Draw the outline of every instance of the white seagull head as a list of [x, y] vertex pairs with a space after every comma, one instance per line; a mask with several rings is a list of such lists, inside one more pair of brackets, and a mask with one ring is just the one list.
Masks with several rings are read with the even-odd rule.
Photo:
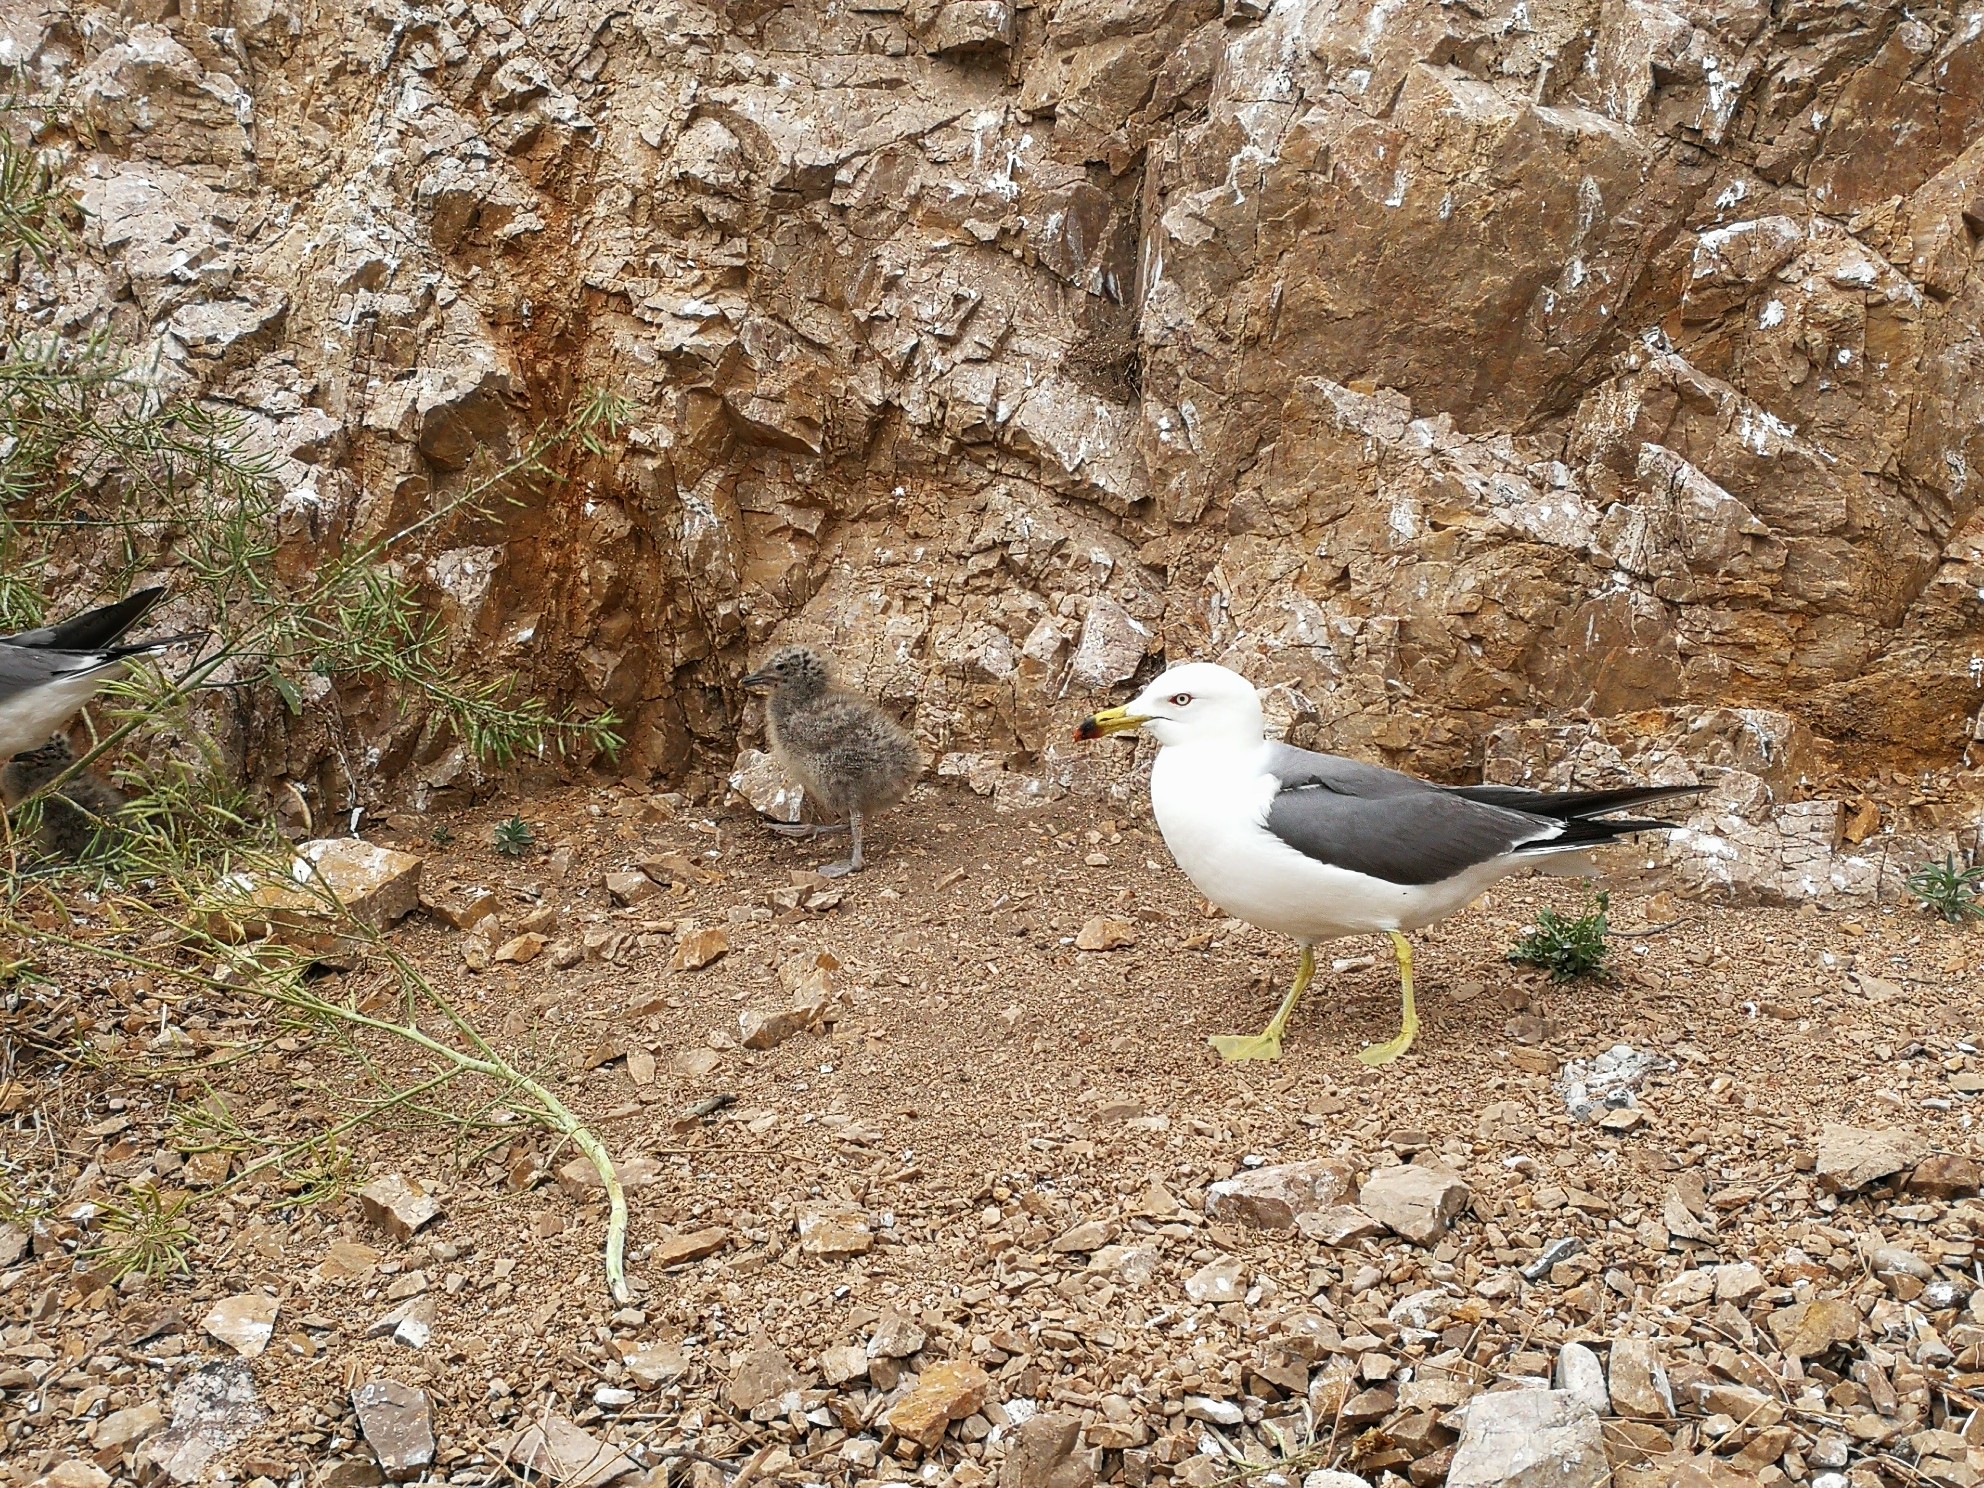
[[1209, 663], [1187, 663], [1169, 669], [1148, 684], [1136, 698], [1122, 707], [1102, 710], [1082, 722], [1076, 738], [1091, 739], [1143, 727], [1161, 746], [1215, 744], [1248, 747], [1259, 745], [1264, 737], [1265, 719], [1256, 689], [1244, 677], [1227, 668]]

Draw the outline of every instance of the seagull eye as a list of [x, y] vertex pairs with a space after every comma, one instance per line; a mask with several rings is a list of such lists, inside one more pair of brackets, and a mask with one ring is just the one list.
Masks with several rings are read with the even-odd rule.
[[1183, 707], [1189, 705], [1192, 701], [1192, 695], [1188, 693], [1179, 693], [1171, 697], [1169, 701], [1173, 706]]

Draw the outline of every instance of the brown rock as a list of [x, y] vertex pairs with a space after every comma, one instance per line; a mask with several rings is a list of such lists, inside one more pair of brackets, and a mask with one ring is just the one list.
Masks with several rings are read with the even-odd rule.
[[1385, 1228], [1360, 1206], [1346, 1204], [1332, 1206], [1296, 1215], [1296, 1228], [1304, 1235], [1331, 1246], [1344, 1246], [1381, 1234]]
[[419, 905], [424, 911], [456, 930], [467, 930], [482, 920], [497, 913], [497, 897], [491, 890], [479, 886], [438, 889], [423, 884], [419, 896]]
[[243, 1359], [255, 1359], [265, 1350], [272, 1336], [279, 1305], [275, 1297], [257, 1292], [229, 1297], [214, 1304], [201, 1323], [203, 1331], [231, 1348]]
[[974, 1414], [984, 1403], [991, 1381], [983, 1370], [969, 1361], [953, 1361], [932, 1366], [921, 1374], [911, 1394], [896, 1404], [887, 1416], [889, 1431], [930, 1451], [940, 1444], [950, 1423]]
[[1835, 1192], [1850, 1191], [1896, 1173], [1913, 1168], [1928, 1156], [1927, 1142], [1914, 1132], [1896, 1128], [1866, 1129], [1833, 1124], [1822, 1129], [1817, 1144], [1817, 1175], [1821, 1185]]
[[526, 1474], [570, 1488], [598, 1488], [636, 1470], [637, 1464], [624, 1453], [558, 1414], [550, 1414], [497, 1445], [498, 1455]]
[[491, 955], [492, 962], [510, 964], [528, 964], [541, 954], [548, 942], [544, 935], [534, 932], [525, 932], [500, 945]]
[[650, 1260], [657, 1269], [666, 1269], [704, 1258], [722, 1249], [729, 1242], [731, 1231], [726, 1227], [707, 1228], [683, 1234], [666, 1234], [657, 1241]]
[[1085, 1463], [1076, 1457], [1081, 1425], [1078, 1417], [1053, 1413], [1037, 1414], [1019, 1425], [1001, 1468], [998, 1488], [1092, 1488], [1093, 1474]]
[[1243, 1171], [1208, 1188], [1205, 1210], [1215, 1219], [1273, 1230], [1294, 1230], [1299, 1216], [1324, 1210], [1345, 1200], [1354, 1189], [1354, 1173], [1348, 1164], [1336, 1159], [1322, 1158]]
[[669, 969], [676, 972], [700, 970], [723, 956], [729, 949], [728, 933], [721, 927], [711, 927], [690, 932], [680, 940], [669, 962]]
[[603, 881], [611, 899], [616, 904], [626, 906], [635, 905], [657, 896], [663, 891], [662, 886], [644, 872], [636, 871], [621, 871], [605, 873]]
[[1076, 948], [1083, 951], [1106, 951], [1130, 947], [1136, 944], [1134, 928], [1128, 921], [1106, 917], [1094, 917], [1085, 922], [1077, 934], [1075, 941]]
[[859, 1210], [846, 1207], [816, 1206], [801, 1211], [797, 1224], [802, 1252], [825, 1257], [845, 1257], [864, 1254], [872, 1248], [874, 1239], [867, 1215]]
[[1802, 1359], [1821, 1354], [1833, 1346], [1852, 1342], [1858, 1335], [1861, 1325], [1860, 1315], [1850, 1302], [1839, 1299], [1822, 1299], [1785, 1306], [1771, 1314], [1768, 1321], [1770, 1331], [1785, 1354]]
[[119, 1451], [136, 1447], [165, 1424], [165, 1412], [156, 1402], [147, 1401], [142, 1404], [110, 1413], [95, 1425], [91, 1433], [91, 1445], [100, 1451], [108, 1450]]
[[399, 1174], [392, 1174], [366, 1185], [359, 1193], [362, 1209], [368, 1219], [401, 1240], [410, 1239], [413, 1234], [443, 1214], [442, 1206], [422, 1185]]
[[[582, 1156], [566, 1162], [555, 1173], [557, 1184], [570, 1196], [581, 1201], [604, 1193], [604, 1184], [598, 1170], [590, 1160]], [[630, 1192], [651, 1186], [661, 1179], [664, 1170], [658, 1160], [637, 1154], [614, 1160], [613, 1165], [615, 1175], [624, 1190]]]
[[1905, 1187], [1909, 1193], [1918, 1197], [1941, 1201], [1951, 1201], [1977, 1194], [1980, 1188], [1980, 1169], [1973, 1160], [1956, 1154], [1936, 1153], [1917, 1164], [1906, 1180]]
[[1657, 1420], [1671, 1420], [1676, 1414], [1671, 1388], [1653, 1341], [1645, 1338], [1623, 1338], [1614, 1341], [1611, 1347], [1607, 1383], [1612, 1409], [1621, 1416]]
[[646, 1389], [680, 1377], [688, 1371], [691, 1361], [679, 1345], [664, 1342], [644, 1346], [625, 1356], [621, 1362], [637, 1386]]

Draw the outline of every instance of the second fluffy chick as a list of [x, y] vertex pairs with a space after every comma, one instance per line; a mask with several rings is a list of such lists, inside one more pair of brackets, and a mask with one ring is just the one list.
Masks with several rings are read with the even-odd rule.
[[[43, 851], [52, 857], [80, 862], [100, 850], [102, 833], [111, 829], [111, 819], [128, 804], [126, 796], [88, 771], [78, 773], [41, 799], [41, 827], [38, 840]], [[74, 763], [76, 757], [67, 736], [57, 734], [35, 749], [18, 754], [0, 770], [0, 800], [9, 810], [58, 777]]]
[[[743, 679], [746, 688], [770, 691], [767, 721], [772, 752], [783, 768], [829, 813], [846, 818], [851, 837], [850, 857], [820, 870], [827, 877], [838, 877], [863, 868], [863, 820], [903, 800], [913, 785], [922, 766], [913, 741], [902, 727], [869, 698], [834, 689], [828, 662], [809, 647], [788, 647], [778, 652], [765, 667]], [[789, 835], [811, 835], [820, 828], [796, 828]]]

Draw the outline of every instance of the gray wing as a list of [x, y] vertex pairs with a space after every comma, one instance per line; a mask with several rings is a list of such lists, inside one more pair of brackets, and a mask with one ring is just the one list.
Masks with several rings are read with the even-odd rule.
[[1422, 885], [1441, 881], [1529, 844], [1556, 837], [1564, 830], [1561, 823], [1457, 796], [1440, 787], [1382, 767], [1279, 745], [1272, 747], [1267, 765], [1281, 783], [1267, 814], [1265, 827], [1282, 842], [1314, 860], [1397, 884]]
[[0, 704], [67, 675], [88, 671], [105, 663], [101, 655], [31, 649], [0, 643]]

